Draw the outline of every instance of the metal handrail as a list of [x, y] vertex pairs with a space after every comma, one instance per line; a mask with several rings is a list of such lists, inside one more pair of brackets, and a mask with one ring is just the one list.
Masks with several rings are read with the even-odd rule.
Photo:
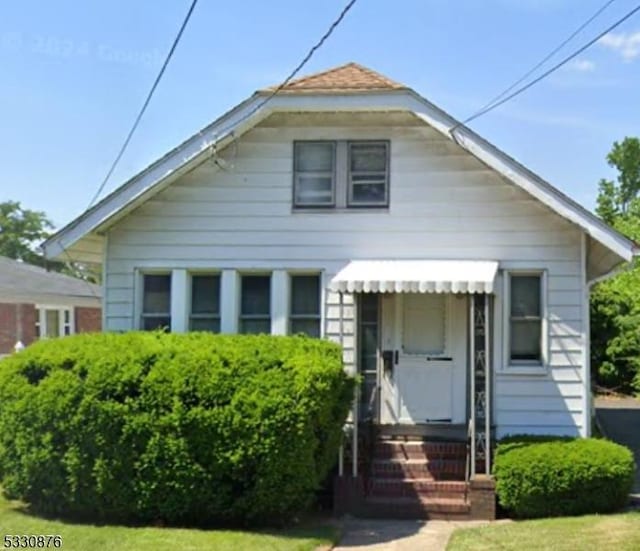
[[473, 444], [472, 440], [473, 430], [473, 421], [474, 420], [470, 419], [468, 425], [466, 451], [465, 479], [465, 501], [467, 497], [468, 490], [471, 474], [471, 447]]

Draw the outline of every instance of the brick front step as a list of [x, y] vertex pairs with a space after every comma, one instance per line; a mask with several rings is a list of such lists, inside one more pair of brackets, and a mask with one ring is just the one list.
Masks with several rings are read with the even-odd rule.
[[462, 443], [438, 442], [408, 441], [396, 440], [381, 440], [376, 443], [374, 453], [374, 457], [381, 459], [460, 459], [464, 460], [466, 457], [466, 444]]
[[435, 498], [412, 498], [368, 497], [361, 506], [361, 515], [372, 518], [419, 519], [465, 520], [470, 518], [471, 507], [469, 503], [459, 499]]
[[371, 474], [373, 478], [402, 478], [444, 480], [464, 480], [465, 476], [466, 462], [466, 458], [461, 460], [457, 459], [437, 459], [427, 460], [423, 459], [397, 460], [399, 459], [375, 459], [371, 464]]
[[372, 497], [424, 498], [445, 499], [457, 499], [465, 502], [467, 495], [467, 484], [464, 482], [448, 482], [418, 479], [374, 479], [369, 481], [368, 488], [368, 495]]

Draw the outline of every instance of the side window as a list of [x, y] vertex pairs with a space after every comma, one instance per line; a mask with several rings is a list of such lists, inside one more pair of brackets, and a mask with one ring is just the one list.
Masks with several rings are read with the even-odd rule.
[[171, 274], [145, 274], [143, 277], [143, 293], [141, 323], [140, 325], [142, 330], [170, 329], [171, 325]]
[[246, 334], [271, 333], [271, 277], [268, 275], [246, 275], [241, 278], [240, 322], [239, 325], [239, 331]]
[[541, 365], [543, 361], [542, 342], [542, 325], [544, 307], [543, 294], [543, 281], [542, 274], [520, 274], [510, 273], [509, 278], [509, 359], [511, 364], [530, 364]]
[[348, 146], [348, 206], [386, 206], [388, 202], [389, 165], [388, 142], [350, 142]]
[[336, 142], [294, 142], [294, 207], [329, 207], [335, 204], [335, 176]]
[[290, 282], [291, 297], [290, 298], [290, 308], [289, 331], [292, 334], [303, 333], [316, 338], [320, 337], [321, 310], [320, 297], [320, 275], [292, 275]]
[[191, 276], [191, 305], [189, 323], [189, 329], [192, 331], [210, 331], [216, 333], [220, 332], [220, 275], [205, 275], [195, 274]]

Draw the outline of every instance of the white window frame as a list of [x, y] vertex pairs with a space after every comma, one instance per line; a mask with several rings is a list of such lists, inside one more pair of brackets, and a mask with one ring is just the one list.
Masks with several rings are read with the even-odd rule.
[[[295, 140], [293, 143], [293, 193], [292, 200], [294, 208], [299, 209], [317, 209], [326, 208], [330, 209], [335, 208], [336, 204], [337, 157], [338, 153], [338, 142], [334, 140]], [[333, 164], [330, 175], [331, 177], [331, 202], [323, 202], [319, 203], [309, 202], [297, 202], [297, 190], [299, 186], [298, 182], [300, 175], [319, 175], [325, 177], [329, 175], [325, 172], [299, 172], [297, 169], [297, 155], [299, 146], [308, 144], [318, 144], [331, 145], [333, 150]]]
[[[533, 374], [547, 372], [549, 355], [548, 350], [548, 278], [547, 271], [543, 269], [509, 269], [504, 271], [503, 319], [503, 350], [504, 364], [507, 370], [512, 373]], [[541, 357], [540, 361], [532, 360], [511, 360], [511, 280], [512, 276], [536, 276], [541, 278], [541, 297], [540, 314], [541, 332], [540, 353]]]
[[[143, 326], [143, 319], [147, 318], [168, 317], [170, 322], [169, 331], [170, 333], [172, 330], [173, 318], [171, 308], [173, 298], [172, 296], [175, 291], [173, 287], [173, 276], [172, 269], [146, 269], [138, 272], [138, 290], [139, 288], [138, 298], [136, 301], [137, 317], [137, 323], [136, 325], [139, 330], [145, 330]], [[146, 314], [144, 311], [144, 294], [145, 290], [144, 281], [145, 276], [168, 276], [170, 279], [170, 305], [169, 312], [163, 313]]]
[[[390, 170], [390, 140], [351, 140], [346, 142], [347, 156], [347, 206], [352, 209], [363, 208], [385, 208], [389, 206]], [[370, 202], [354, 201], [353, 195], [353, 186], [351, 164], [352, 147], [361, 145], [385, 145], [385, 178], [384, 183], [385, 189], [384, 198], [384, 202]]]
[[[188, 301], [188, 318], [187, 322], [189, 331], [194, 331], [191, 327], [192, 320], [196, 319], [215, 320], [217, 319], [219, 323], [219, 334], [222, 329], [222, 275], [220, 272], [198, 271], [189, 272]], [[193, 302], [192, 304], [193, 294], [193, 277], [203, 276], [218, 277], [219, 295], [219, 299], [218, 314], [213, 314], [209, 313], [195, 314], [192, 312]]]
[[[67, 336], [64, 329], [69, 326], [69, 335], [75, 334], [76, 330], [75, 321], [75, 308], [71, 306], [44, 304], [36, 304], [35, 307], [37, 312], [36, 329], [37, 333], [39, 333], [38, 340], [43, 339], [50, 338], [46, 336], [47, 331], [46, 312], [48, 310], [56, 310], [58, 313], [58, 322], [59, 328], [58, 333], [58, 337], [62, 337]], [[69, 322], [65, 324], [64, 316], [65, 312], [69, 312]]]

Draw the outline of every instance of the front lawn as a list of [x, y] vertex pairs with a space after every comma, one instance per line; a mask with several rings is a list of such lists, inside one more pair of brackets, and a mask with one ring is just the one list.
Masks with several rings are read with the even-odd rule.
[[16, 502], [10, 502], [0, 496], [0, 548], [2, 548], [4, 535], [60, 535], [62, 539], [62, 549], [69, 551], [85, 551], [89, 549], [98, 549], [106, 551], [147, 551], [165, 550], [178, 551], [221, 550], [240, 549], [244, 551], [260, 550], [281, 551], [311, 551], [320, 546], [327, 546], [336, 542], [338, 535], [337, 528], [328, 524], [309, 525], [278, 531], [250, 532], [231, 530], [206, 530], [145, 527], [139, 528], [116, 526], [98, 526], [46, 520], [26, 513], [23, 506]]
[[640, 511], [615, 515], [593, 515], [578, 517], [569, 517], [502, 523], [467, 529], [459, 529], [455, 531], [447, 547], [447, 551], [492, 551], [498, 549], [502, 551], [515, 550], [521, 551], [526, 550], [580, 551], [612, 549], [619, 551], [630, 551], [640, 549]]

